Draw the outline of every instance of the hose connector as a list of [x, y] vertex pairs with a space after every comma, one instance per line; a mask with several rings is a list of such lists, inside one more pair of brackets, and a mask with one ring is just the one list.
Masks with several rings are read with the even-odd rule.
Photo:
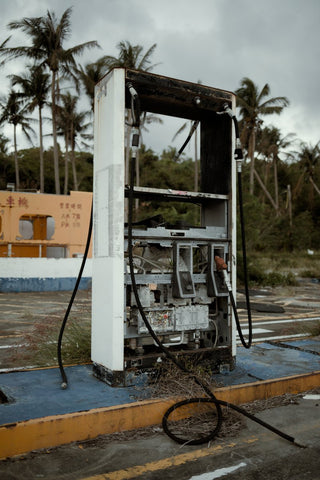
[[232, 119], [234, 116], [234, 114], [232, 110], [229, 106], [228, 103], [224, 103], [223, 108], [224, 108], [224, 112], [227, 113]]
[[131, 82], [126, 82], [126, 86], [128, 89], [131, 96], [131, 103], [132, 123], [133, 127], [138, 127], [139, 129], [140, 123], [140, 113], [141, 115], [140, 107], [140, 103], [139, 96], [136, 90], [133, 86]]
[[130, 81], [129, 83], [128, 81], [127, 86], [127, 87], [132, 97], [136, 98], [137, 96], [138, 98], [138, 94], [137, 92]]
[[139, 149], [140, 135], [139, 128], [135, 127], [133, 127], [132, 130], [131, 135], [132, 133], [131, 145], [132, 151], [132, 155], [135, 159], [138, 149]]
[[240, 172], [242, 171], [242, 167], [241, 162], [242, 162], [244, 157], [243, 156], [242, 147], [240, 139], [238, 122], [236, 117], [233, 111], [228, 104], [229, 103], [224, 103], [223, 105], [224, 111], [222, 112], [217, 112], [221, 114], [225, 113], [228, 114], [231, 118], [234, 124], [236, 140], [236, 144], [234, 154], [234, 159], [236, 160], [237, 164], [237, 171]]
[[240, 172], [242, 171], [242, 162], [244, 158], [243, 155], [242, 147], [241, 143], [240, 138], [236, 138], [236, 145], [234, 153], [234, 157], [236, 161], [237, 165], [237, 171]]

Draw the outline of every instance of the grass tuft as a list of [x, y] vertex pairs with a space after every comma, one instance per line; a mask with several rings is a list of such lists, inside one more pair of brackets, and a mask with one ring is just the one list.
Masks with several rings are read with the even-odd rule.
[[[31, 331], [25, 333], [20, 342], [24, 347], [17, 347], [12, 353], [11, 360], [18, 364], [27, 364], [36, 367], [54, 366], [57, 365], [57, 345], [60, 329], [65, 312], [56, 312], [43, 318], [36, 320]], [[90, 362], [91, 352], [91, 331], [90, 306], [81, 305], [80, 310], [71, 313], [65, 328], [62, 343], [62, 359], [64, 364], [71, 364], [86, 363]]]

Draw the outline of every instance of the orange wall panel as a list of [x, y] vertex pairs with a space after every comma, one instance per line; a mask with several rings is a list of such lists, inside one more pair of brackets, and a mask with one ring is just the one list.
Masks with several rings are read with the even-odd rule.
[[[72, 192], [68, 195], [62, 195], [1, 191], [0, 196], [0, 256], [8, 256], [7, 244], [12, 244], [12, 256], [39, 256], [39, 242], [45, 252], [45, 246], [65, 246], [69, 256], [84, 253], [90, 219], [92, 192]], [[33, 238], [27, 240], [23, 238], [19, 229], [19, 222], [21, 218], [33, 220]], [[50, 239], [46, 239], [47, 235], [47, 228], [46, 217], [53, 217], [55, 226], [54, 233]], [[88, 255], [91, 256], [91, 247]]]

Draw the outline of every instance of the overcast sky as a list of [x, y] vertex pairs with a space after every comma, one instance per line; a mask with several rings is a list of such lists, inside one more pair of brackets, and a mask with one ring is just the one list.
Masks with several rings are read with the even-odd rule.
[[[293, 131], [299, 139], [314, 144], [320, 140], [320, 97], [319, 93], [320, 49], [320, 0], [160, 0], [75, 0], [71, 2], [64, 0], [0, 0], [1, 14], [1, 42], [10, 34], [13, 34], [9, 46], [24, 45], [26, 41], [22, 34], [17, 31], [10, 32], [6, 27], [8, 22], [26, 17], [43, 16], [48, 9], [55, 12], [58, 18], [69, 6], [73, 6], [71, 35], [66, 47], [96, 39], [102, 48], [94, 50], [79, 59], [80, 63], [92, 62], [104, 54], [117, 55], [116, 45], [122, 40], [129, 40], [132, 45], [140, 44], [147, 50], [153, 43], [157, 44], [152, 63], [160, 63], [153, 71], [160, 74], [193, 82], [200, 80], [203, 84], [233, 91], [238, 88], [242, 77], [250, 77], [261, 89], [265, 83], [269, 83], [272, 96], [287, 96], [291, 103], [280, 117], [264, 117], [265, 125], [273, 124], [281, 128], [283, 135]], [[152, 147], [157, 151], [169, 145], [176, 127], [166, 125], [154, 128], [148, 138]], [[14, 72], [21, 73], [22, 65], [8, 61], [0, 73], [0, 94], [6, 94], [8, 90], [6, 75]]]

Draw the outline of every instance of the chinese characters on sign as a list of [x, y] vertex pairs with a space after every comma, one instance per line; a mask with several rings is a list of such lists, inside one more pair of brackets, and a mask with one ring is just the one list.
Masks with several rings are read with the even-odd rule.
[[[64, 229], [73, 228], [80, 228], [81, 224], [80, 222], [81, 218], [82, 208], [83, 207], [81, 203], [71, 202], [59, 202], [59, 208], [61, 213], [60, 222], [60, 227]], [[25, 196], [20, 196], [18, 197], [10, 194], [6, 197], [5, 202], [6, 207], [16, 207], [25, 209], [29, 209], [29, 199]]]
[[15, 206], [26, 208], [29, 208], [28, 199], [25, 197], [18, 197], [17, 205], [15, 202], [15, 198], [11, 195], [7, 197], [6, 202], [6, 206], [12, 207]]
[[59, 206], [62, 211], [60, 227], [63, 228], [69, 228], [70, 226], [74, 228], [80, 228], [80, 222], [81, 216], [82, 204], [76, 203], [64, 202], [60, 202]]

